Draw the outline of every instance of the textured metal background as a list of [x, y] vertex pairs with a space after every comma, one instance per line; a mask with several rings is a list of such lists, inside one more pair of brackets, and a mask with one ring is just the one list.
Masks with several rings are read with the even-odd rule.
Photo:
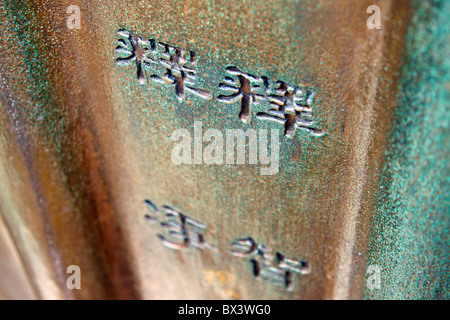
[[[448, 116], [448, 21], [449, 5], [444, 1], [153, 1], [40, 1], [1, 1], [0, 73], [1, 99], [0, 124], [0, 215], [1, 259], [0, 298], [163, 298], [215, 299], [448, 298], [448, 181], [449, 177]], [[250, 73], [316, 89], [315, 117], [327, 134], [319, 139], [299, 131], [294, 139], [285, 138], [279, 125], [254, 121], [245, 125], [238, 120], [239, 107], [190, 96], [183, 103], [177, 100], [172, 87], [156, 83], [138, 84], [135, 67], [117, 67], [115, 50], [119, 28], [127, 28], [137, 34], [195, 51], [199, 58], [199, 87], [216, 90], [231, 65]], [[280, 128], [280, 172], [273, 176], [260, 176], [260, 166], [174, 165], [170, 159], [173, 143], [169, 138], [173, 131], [182, 127], [192, 132], [194, 121], [203, 121], [203, 129]], [[230, 255], [231, 241], [246, 236], [311, 263], [311, 275], [296, 277], [295, 291], [290, 294], [254, 279], [248, 264]], [[145, 223], [145, 198], [159, 205], [169, 204], [208, 224], [207, 239], [223, 250], [217, 255], [195, 249], [177, 253], [161, 245], [154, 228]], [[366, 266], [377, 263], [382, 269], [382, 288], [376, 291], [366, 289]], [[82, 290], [67, 290], [65, 268], [75, 264], [82, 268]], [[367, 6], [374, 4], [381, 6], [382, 32], [366, 28]], [[66, 8], [73, 3], [81, 7], [81, 30], [68, 30]]]

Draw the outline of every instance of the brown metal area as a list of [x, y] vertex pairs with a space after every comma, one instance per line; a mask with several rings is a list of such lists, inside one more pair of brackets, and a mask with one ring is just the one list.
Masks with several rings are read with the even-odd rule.
[[[0, 130], [0, 232], [2, 257], [8, 255], [17, 267], [0, 264], [1, 271], [10, 270], [10, 279], [16, 279], [17, 290], [9, 291], [10, 282], [0, 282], [0, 298], [142, 299], [305, 299], [360, 298], [364, 287], [366, 246], [375, 192], [393, 111], [409, 9], [407, 1], [262, 1], [250, 5], [235, 1], [110, 1], [79, 1], [82, 13], [82, 29], [69, 31], [66, 27], [68, 1], [29, 1], [20, 9], [3, 1], [0, 74], [1, 95]], [[214, 120], [217, 101], [202, 105], [188, 100], [180, 110], [175, 99], [168, 100], [173, 88], [164, 88], [165, 94], [154, 87], [139, 86], [132, 71], [116, 67], [114, 51], [118, 29], [126, 27], [143, 36], [154, 36], [160, 40], [195, 49], [204, 65], [202, 72], [214, 74], [214, 86], [222, 79], [215, 70], [234, 64], [250, 72], [261, 73], [267, 69], [276, 77], [303, 81], [319, 89], [323, 103], [319, 114], [328, 135], [324, 143], [297, 141], [283, 155], [281, 171], [277, 177], [262, 177], [247, 167], [231, 169], [195, 166], [174, 166], [170, 159], [172, 143], [167, 137], [179, 125], [202, 119], [206, 125], [226, 127], [229, 120]], [[255, 281], [248, 264], [234, 257], [228, 249], [233, 239], [250, 236], [289, 255], [308, 260], [313, 270], [310, 275], [296, 278], [296, 291], [287, 293]], [[208, 224], [207, 239], [224, 250], [219, 254], [194, 249], [187, 252], [175, 252], [164, 247], [144, 218], [148, 210], [143, 201], [149, 198], [158, 205], [171, 204]], [[366, 8], [373, 3], [381, 6], [385, 23], [382, 33], [366, 28]], [[70, 265], [79, 265], [82, 270], [82, 290], [67, 290], [65, 269]], [[303, 172], [285, 169], [290, 163], [304, 161]], [[19, 27], [12, 14], [24, 14], [28, 24]], [[237, 116], [239, 110], [228, 106], [222, 107]], [[37, 116], [45, 104], [49, 109]]]

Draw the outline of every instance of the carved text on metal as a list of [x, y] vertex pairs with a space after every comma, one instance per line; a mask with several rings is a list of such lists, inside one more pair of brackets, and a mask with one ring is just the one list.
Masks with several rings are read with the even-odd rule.
[[293, 291], [293, 278], [295, 273], [305, 275], [310, 273], [310, 268], [308, 263], [303, 261], [287, 257], [283, 254], [279, 252], [275, 252], [270, 248], [256, 242], [253, 238], [249, 237], [249, 238], [238, 239], [232, 243], [232, 254], [236, 256], [246, 258], [251, 262], [255, 278], [259, 280], [265, 280], [279, 287], [283, 287], [288, 291]]
[[[274, 81], [264, 76], [256, 76], [243, 71], [235, 66], [230, 66], [225, 69], [228, 74], [219, 85], [220, 94], [215, 97], [217, 101], [230, 104], [240, 103], [239, 119], [244, 123], [250, 122], [252, 117], [252, 107], [260, 103], [264, 103], [268, 105], [267, 111], [257, 113], [256, 118], [262, 121], [275, 122], [284, 125], [284, 133], [286, 137], [293, 138], [297, 129], [305, 131], [311, 135], [317, 137], [324, 135], [324, 131], [316, 126], [313, 115], [313, 104], [316, 93], [309, 89], [291, 85], [283, 81]], [[150, 39], [145, 39], [125, 29], [120, 29], [118, 43], [116, 50], [120, 55], [116, 60], [118, 65], [125, 66], [135, 64], [138, 82], [144, 85], [147, 81], [144, 70], [157, 68], [166, 70], [163, 75], [153, 74], [149, 77], [153, 82], [167, 84], [174, 86], [176, 98], [180, 101], [184, 101], [186, 92], [207, 100], [213, 99], [214, 95], [211, 91], [195, 87], [197, 76], [196, 66], [198, 58], [194, 51], [187, 51], [181, 48]]]
[[166, 235], [158, 234], [158, 236], [164, 245], [172, 249], [179, 250], [186, 249], [192, 246], [201, 249], [210, 249], [217, 252], [217, 248], [213, 245], [205, 241], [205, 238], [203, 232], [206, 230], [207, 226], [201, 222], [185, 215], [186, 214], [181, 213], [166, 205], [162, 206], [162, 210], [164, 214], [149, 200], [145, 200], [147, 206], [152, 210], [155, 215], [151, 215], [147, 214], [145, 217], [149, 223], [159, 223], [166, 233]]
[[116, 58], [117, 63], [123, 66], [129, 65], [134, 62], [136, 65], [138, 81], [143, 84], [147, 83], [143, 67], [161, 66], [165, 68], [166, 73], [162, 76], [154, 74], [150, 76], [153, 82], [166, 83], [175, 87], [175, 93], [178, 99], [182, 102], [186, 91], [194, 94], [205, 99], [211, 99], [211, 95], [209, 91], [194, 87], [197, 74], [195, 67], [197, 62], [197, 56], [192, 50], [188, 53], [183, 49], [159, 42], [157, 42], [153, 39], [144, 39], [125, 29], [122, 29], [117, 32], [121, 37], [118, 41], [117, 52], [126, 54], [128, 56]]

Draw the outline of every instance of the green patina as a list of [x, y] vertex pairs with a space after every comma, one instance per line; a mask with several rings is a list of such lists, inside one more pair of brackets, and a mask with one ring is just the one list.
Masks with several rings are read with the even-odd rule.
[[368, 265], [378, 264], [381, 268], [381, 288], [372, 290], [366, 288], [365, 299], [448, 299], [449, 275], [449, 191], [450, 172], [448, 160], [450, 156], [448, 140], [449, 128], [449, 78], [450, 64], [449, 25], [450, 3], [446, 1], [413, 1], [414, 14], [406, 41], [405, 62], [399, 93], [394, 128], [390, 138], [385, 167], [379, 190], [378, 201], [374, 214]]
[[[6, 52], [12, 52], [16, 54], [2, 56], [3, 62], [7, 65], [12, 65], [16, 67], [15, 73], [21, 75], [14, 79], [8, 79], [14, 93], [15, 102], [21, 108], [15, 108], [16, 116], [23, 120], [15, 125], [21, 125], [19, 138], [35, 139], [34, 135], [39, 134], [50, 139], [61, 153], [61, 140], [64, 135], [64, 111], [64, 102], [59, 100], [57, 93], [65, 84], [64, 80], [58, 81], [51, 77], [58, 77], [58, 66], [55, 62], [59, 59], [58, 53], [61, 46], [55, 31], [49, 26], [50, 22], [43, 21], [40, 17], [45, 8], [44, 6], [20, 1], [7, 1], [4, 5], [4, 19], [1, 23], [6, 32], [6, 41], [10, 47]], [[9, 28], [2, 23], [7, 20], [14, 28]], [[58, 88], [53, 87], [55, 83], [59, 84]], [[22, 99], [17, 97], [26, 97], [29, 99]], [[21, 80], [25, 83], [16, 83]]]
[[[141, 10], [136, 10], [134, 1], [111, 1], [96, 4], [90, 15], [93, 37], [106, 40], [96, 42], [98, 52], [105, 53], [107, 59], [101, 60], [105, 81], [111, 88], [111, 110], [118, 114], [123, 112], [132, 125], [131, 133], [146, 156], [136, 160], [142, 168], [149, 194], [160, 203], [171, 202], [183, 209], [189, 203], [194, 213], [207, 212], [226, 213], [225, 218], [214, 221], [219, 234], [229, 232], [227, 242], [246, 233], [253, 224], [258, 226], [253, 236], [286, 246], [287, 254], [313, 256], [308, 242], [327, 235], [311, 233], [312, 227], [334, 218], [329, 212], [340, 203], [340, 195], [331, 193], [336, 182], [345, 178], [347, 164], [344, 160], [348, 147], [342, 140], [341, 126], [347, 93], [326, 75], [340, 76], [339, 69], [333, 70], [321, 62], [322, 51], [333, 52], [328, 36], [315, 37], [305, 32], [310, 24], [318, 36], [329, 32], [319, 10], [314, 19], [304, 8], [322, 5], [312, 1], [286, 2], [273, 11], [273, 4], [262, 1], [250, 7], [237, 1], [217, 6], [209, 1], [192, 10], [175, 1], [160, 3], [140, 2]], [[414, 14], [407, 38], [405, 63], [394, 127], [389, 141], [386, 161], [373, 220], [368, 265], [377, 264], [382, 268], [381, 289], [364, 291], [367, 299], [394, 298], [448, 298], [449, 270], [448, 208], [449, 156], [448, 135], [449, 73], [449, 1], [413, 1]], [[238, 119], [239, 104], [227, 105], [190, 96], [180, 104], [175, 97], [172, 87], [152, 83], [143, 87], [135, 82], [135, 68], [120, 68], [114, 65], [117, 28], [126, 27], [143, 36], [195, 50], [200, 60], [198, 86], [218, 93], [218, 85], [226, 75], [225, 67], [235, 65], [250, 73], [295, 84], [306, 83], [317, 90], [316, 110], [319, 126], [330, 133], [318, 140], [300, 132], [292, 141], [282, 137], [281, 170], [277, 176], [262, 179], [253, 167], [243, 166], [238, 169], [226, 167], [174, 167], [170, 165], [170, 152], [173, 145], [168, 138], [176, 128], [191, 128], [195, 120], [202, 120], [205, 128], [276, 128], [282, 130], [279, 125], [256, 122], [244, 125]], [[20, 1], [8, 1], [5, 6], [5, 16], [15, 28], [7, 32], [7, 41], [23, 58], [1, 56], [6, 65], [17, 67], [18, 72], [26, 74], [27, 84], [14, 89], [17, 97], [25, 97], [17, 110], [29, 138], [36, 131], [58, 146], [57, 151], [62, 162], [72, 157], [69, 133], [62, 123], [69, 122], [67, 102], [57, 93], [66, 91], [64, 79], [55, 78], [63, 68], [59, 51], [63, 32], [52, 30], [51, 22], [40, 20], [44, 6], [23, 5]], [[177, 177], [177, 184], [169, 184], [166, 171]], [[65, 6], [54, 11], [65, 17]], [[351, 61], [350, 50], [340, 58]], [[74, 192], [83, 187], [81, 183], [73, 185]], [[264, 111], [263, 106], [256, 106], [253, 112]], [[60, 18], [58, 27], [64, 26], [65, 20]], [[324, 121], [326, 112], [331, 120]]]

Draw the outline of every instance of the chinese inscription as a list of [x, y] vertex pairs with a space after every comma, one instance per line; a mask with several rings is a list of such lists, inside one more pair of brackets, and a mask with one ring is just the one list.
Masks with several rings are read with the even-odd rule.
[[253, 238], [249, 237], [249, 238], [238, 239], [232, 243], [232, 254], [239, 257], [246, 258], [252, 264], [253, 274], [256, 279], [267, 281], [279, 287], [283, 287], [288, 291], [293, 291], [293, 280], [294, 274], [300, 274], [305, 275], [310, 273], [310, 268], [308, 263], [303, 261], [287, 257], [283, 254], [279, 252], [275, 252], [270, 248], [256, 242]]
[[[226, 68], [227, 75], [219, 85], [220, 94], [215, 97], [217, 101], [229, 104], [240, 103], [239, 119], [244, 123], [250, 122], [252, 117], [252, 107], [261, 103], [265, 103], [270, 107], [264, 112], [259, 112], [255, 115], [258, 120], [278, 123], [284, 126], [284, 133], [286, 137], [293, 138], [298, 128], [316, 137], [324, 136], [325, 132], [316, 125], [313, 115], [313, 106], [315, 95], [314, 91], [300, 87], [291, 85], [283, 81], [274, 81], [266, 77], [256, 76], [243, 71], [234, 65]], [[142, 84], [147, 83], [147, 78], [156, 83], [167, 84], [174, 87], [175, 95], [179, 101], [185, 100], [185, 93], [193, 94], [205, 100], [210, 100], [214, 98], [213, 92], [196, 86], [198, 57], [194, 51], [187, 51], [182, 48], [174, 46], [151, 39], [145, 39], [126, 29], [121, 29], [117, 32], [120, 37], [116, 49], [119, 56], [116, 60], [118, 65], [123, 66], [135, 65], [136, 69], [137, 80]], [[159, 72], [146, 77], [145, 73], [156, 68]]]
[[165, 235], [158, 233], [158, 237], [165, 246], [177, 250], [181, 250], [189, 248], [191, 246], [201, 249], [210, 249], [217, 252], [217, 248], [213, 245], [205, 241], [204, 232], [206, 230], [207, 226], [201, 222], [190, 217], [166, 205], [162, 206], [163, 213], [149, 200], [144, 201], [151, 210], [152, 210], [154, 215], [147, 214], [145, 217], [149, 223], [159, 223], [162, 228], [165, 232]]
[[240, 100], [241, 104], [241, 110], [239, 116], [242, 122], [246, 123], [250, 120], [251, 114], [251, 106], [258, 103], [259, 100], [264, 100], [264, 96], [255, 93], [254, 91], [260, 88], [260, 85], [261, 79], [250, 74], [243, 72], [238, 67], [228, 67], [226, 70], [229, 74], [238, 77], [238, 84], [235, 79], [228, 77], [225, 78], [224, 83], [220, 83], [219, 88], [224, 91], [231, 91], [232, 95], [219, 95], [217, 99], [219, 101], [227, 103], [233, 103]]
[[[260, 281], [264, 281], [289, 291], [293, 291], [295, 274], [306, 275], [310, 273], [310, 267], [308, 262], [288, 257], [281, 253], [256, 242], [253, 238], [249, 237], [235, 240], [231, 245], [231, 255], [247, 259], [252, 264], [252, 271], [255, 278]], [[146, 205], [154, 213], [145, 215], [145, 219], [152, 224], [159, 223], [166, 234], [158, 234], [158, 237], [164, 246], [174, 250], [183, 250], [192, 246], [201, 249], [209, 249], [215, 252], [219, 252], [218, 248], [205, 240], [204, 232], [208, 228], [205, 224], [182, 213], [166, 205], [162, 206], [162, 211], [149, 200], [145, 200]]]
[[175, 93], [179, 101], [184, 100], [185, 90], [207, 100], [211, 99], [211, 95], [209, 91], [201, 89], [195, 87], [195, 82], [197, 75], [196, 67], [197, 57], [194, 51], [188, 53], [181, 48], [176, 47], [150, 39], [144, 39], [127, 30], [122, 29], [118, 31], [120, 37], [116, 51], [120, 54], [127, 54], [116, 59], [118, 65], [125, 66], [131, 65], [134, 61], [136, 65], [138, 81], [142, 84], [146, 83], [143, 67], [150, 68], [154, 66], [159, 66], [165, 69], [165, 74], [161, 76], [154, 74], [150, 76], [152, 81], [160, 83], [166, 83], [175, 87]]

